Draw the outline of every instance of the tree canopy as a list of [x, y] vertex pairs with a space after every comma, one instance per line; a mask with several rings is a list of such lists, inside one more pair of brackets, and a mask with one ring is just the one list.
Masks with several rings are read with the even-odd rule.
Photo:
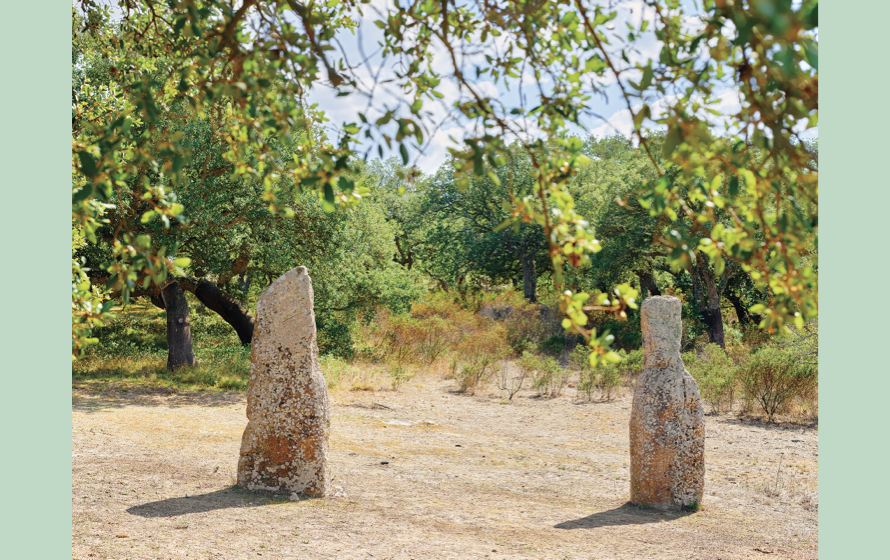
[[[706, 259], [718, 277], [731, 263], [747, 273], [764, 300], [753, 307], [765, 329], [776, 330], [815, 317], [817, 306], [816, 246], [818, 169], [814, 151], [799, 135], [818, 124], [817, 2], [705, 0], [691, 8], [676, 0], [648, 0], [636, 4], [639, 18], [583, 0], [493, 2], [432, 0], [378, 6], [363, 2], [121, 0], [112, 4], [83, 0], [72, 11], [75, 71], [92, 68], [75, 79], [72, 110], [73, 224], [76, 244], [95, 244], [107, 236], [106, 288], [127, 295], [139, 287], [163, 286], [169, 273], [200, 264], [183, 258], [187, 241], [164, 236], [204, 219], [201, 190], [218, 199], [209, 222], [225, 228], [235, 213], [263, 209], [263, 221], [297, 216], [301, 197], [311, 193], [326, 210], [354, 207], [369, 192], [357, 177], [361, 157], [385, 145], [397, 151], [407, 165], [447, 118], [461, 123], [464, 136], [451, 151], [455, 189], [486, 185], [506, 189], [504, 229], [516, 221], [541, 228], [568, 327], [588, 338], [597, 355], [615, 359], [605, 339], [588, 330], [585, 309], [608, 309], [620, 314], [633, 305], [637, 292], [627, 284], [591, 303], [589, 293], [567, 290], [565, 265], [584, 266], [601, 247], [571, 184], [591, 158], [573, 131], [588, 129], [598, 101], [617, 95], [632, 126], [632, 136], [650, 162], [652, 172], [638, 177], [632, 198], [655, 219], [657, 232], [666, 224], [684, 221], [662, 238], [675, 269]], [[107, 309], [86, 278], [82, 261], [72, 261], [75, 352]], [[369, 101], [352, 121], [329, 124], [330, 138], [319, 129], [324, 118], [305, 101], [311, 89], [329, 87], [331, 95]], [[387, 76], [382, 80], [340, 40], [370, 24], [377, 28]], [[502, 179], [516, 148], [527, 158], [532, 184], [521, 192]], [[201, 258], [212, 267], [231, 257], [233, 247], [210, 247]], [[370, 112], [384, 81], [402, 97]], [[444, 113], [431, 110], [447, 89], [451, 97]], [[738, 109], [719, 110], [728, 94], [739, 99]], [[518, 96], [497, 96], [489, 86], [520, 91]], [[240, 200], [238, 189], [252, 189], [250, 196]]]

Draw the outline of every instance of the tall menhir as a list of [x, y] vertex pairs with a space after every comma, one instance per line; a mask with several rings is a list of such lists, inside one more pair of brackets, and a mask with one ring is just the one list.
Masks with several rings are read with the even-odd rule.
[[643, 371], [637, 380], [633, 400], [630, 427], [631, 483], [631, 503], [666, 510], [676, 510], [696, 507], [701, 504], [704, 482], [704, 419], [699, 390], [696, 382], [685, 368], [680, 355], [680, 344], [682, 331], [680, 299], [670, 296], [657, 296], [646, 299], [641, 308], [641, 322], [645, 360]]
[[258, 302], [251, 354], [251, 370], [248, 388], [247, 407], [248, 424], [243, 435], [238, 468], [238, 485], [249, 489], [321, 497], [326, 495], [329, 487], [328, 442], [330, 423], [330, 404], [325, 381], [319, 367], [311, 280], [305, 267], [296, 267], [277, 279], [261, 295]]

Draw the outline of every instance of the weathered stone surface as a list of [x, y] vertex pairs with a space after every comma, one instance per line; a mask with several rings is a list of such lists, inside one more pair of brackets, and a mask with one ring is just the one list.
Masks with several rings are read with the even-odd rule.
[[631, 501], [635, 504], [665, 510], [676, 510], [701, 504], [704, 482], [704, 415], [697, 383], [685, 368], [680, 355], [681, 330], [681, 300], [671, 296], [655, 296], [646, 299], [641, 308], [641, 321], [645, 359], [643, 371], [637, 380], [633, 401], [630, 425], [631, 481]]
[[243, 435], [238, 468], [238, 485], [250, 489], [324, 497], [329, 489], [328, 444], [330, 421], [330, 404], [325, 381], [319, 367], [311, 280], [305, 267], [296, 267], [280, 277], [263, 292], [258, 300], [251, 354], [251, 369], [247, 400], [248, 425]]

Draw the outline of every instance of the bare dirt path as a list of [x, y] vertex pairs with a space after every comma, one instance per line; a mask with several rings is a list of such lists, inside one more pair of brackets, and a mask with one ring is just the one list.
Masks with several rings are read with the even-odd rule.
[[246, 423], [244, 394], [147, 395], [75, 390], [73, 397], [73, 558], [144, 559], [192, 558], [411, 559], [520, 558], [553, 559], [663, 559], [817, 558], [817, 429], [744, 423], [731, 416], [706, 417], [706, 484], [703, 510], [695, 513], [662, 514], [629, 506], [628, 423], [631, 400], [629, 393], [612, 402], [582, 403], [570, 397], [545, 400], [521, 393], [508, 405], [495, 395], [464, 396], [450, 392], [454, 382], [429, 380], [410, 384], [397, 392], [343, 392], [333, 394], [331, 461], [336, 496], [323, 500], [290, 501], [233, 488], [241, 435]]

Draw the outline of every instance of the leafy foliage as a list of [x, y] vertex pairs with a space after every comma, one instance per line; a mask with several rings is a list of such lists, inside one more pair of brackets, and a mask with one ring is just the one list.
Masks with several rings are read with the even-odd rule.
[[[106, 78], [78, 75], [72, 99], [72, 221], [89, 243], [98, 243], [97, 232], [115, 217], [117, 225], [107, 231], [107, 288], [124, 294], [164, 282], [169, 272], [189, 264], [177, 246], [160, 243], [160, 232], [135, 232], [136, 223], [188, 226], [195, 203], [184, 191], [205, 159], [195, 139], [202, 134], [225, 163], [220, 176], [252, 188], [270, 216], [294, 216], [295, 193], [311, 193], [327, 209], [354, 206], [366, 190], [356, 179], [358, 146], [397, 149], [405, 165], [437, 128], [436, 115], [425, 107], [444, 97], [445, 84], [458, 86], [448, 117], [467, 125], [460, 149], [452, 149], [455, 187], [459, 190], [488, 181], [487, 190], [503, 185], [507, 196], [487, 199], [508, 216], [501, 225], [542, 231], [567, 327], [590, 341], [592, 363], [615, 360], [608, 335], [589, 329], [586, 311], [605, 310], [623, 318], [639, 293], [626, 282], [603, 294], [567, 289], [565, 265], [586, 265], [601, 246], [573, 197], [571, 184], [580, 167], [589, 162], [583, 141], [568, 134], [592, 116], [595, 100], [618, 88], [637, 141], [651, 162], [653, 177], [641, 177], [637, 202], [662, 224], [685, 219], [685, 227], [667, 229], [668, 261], [677, 269], [704, 262], [718, 278], [731, 261], [749, 275], [766, 299], [750, 309], [772, 333], [816, 317], [817, 156], [798, 134], [818, 124], [817, 1], [734, 3], [705, 0], [692, 15], [678, 0], [646, 0], [643, 16], [614, 31], [619, 12], [578, 0], [549, 2], [432, 0], [384, 8], [372, 22], [380, 31], [380, 56], [398, 64], [391, 84], [406, 95], [400, 106], [386, 106], [378, 118], [358, 111], [357, 122], [338, 123], [334, 141], [317, 132], [321, 116], [303, 101], [310, 87], [328, 86], [333, 95], [364, 97], [373, 103], [377, 80], [368, 80], [363, 63], [352, 63], [338, 36], [356, 29], [369, 6], [361, 2], [174, 0], [119, 0], [116, 11], [93, 0], [82, 0], [72, 14], [75, 68], [94, 67]], [[104, 315], [93, 293], [74, 287], [74, 350], [82, 348], [90, 327]], [[487, 95], [482, 82], [515, 90], [530, 82], [538, 93], [514, 103]], [[520, 151], [527, 162], [531, 183], [526, 191], [502, 180]], [[726, 94], [740, 99], [740, 110], [722, 114], [716, 108]], [[651, 135], [666, 128], [659, 159]], [[712, 133], [716, 116], [725, 127], [729, 140]], [[72, 285], [83, 285], [78, 263], [74, 263]], [[658, 54], [638, 55], [653, 43]]]
[[790, 350], [764, 347], [752, 355], [751, 359], [742, 367], [739, 373], [745, 398], [759, 405], [768, 416], [768, 420], [772, 421], [776, 413], [791, 399], [812, 389], [817, 382], [817, 369], [811, 364], [801, 363], [796, 355]]
[[700, 390], [702, 399], [711, 406], [713, 411], [717, 413], [731, 410], [735, 395], [735, 389], [737, 382], [737, 366], [723, 348], [715, 344], [708, 344], [705, 348], [702, 356], [691, 364], [686, 364], [690, 373], [696, 380]]

